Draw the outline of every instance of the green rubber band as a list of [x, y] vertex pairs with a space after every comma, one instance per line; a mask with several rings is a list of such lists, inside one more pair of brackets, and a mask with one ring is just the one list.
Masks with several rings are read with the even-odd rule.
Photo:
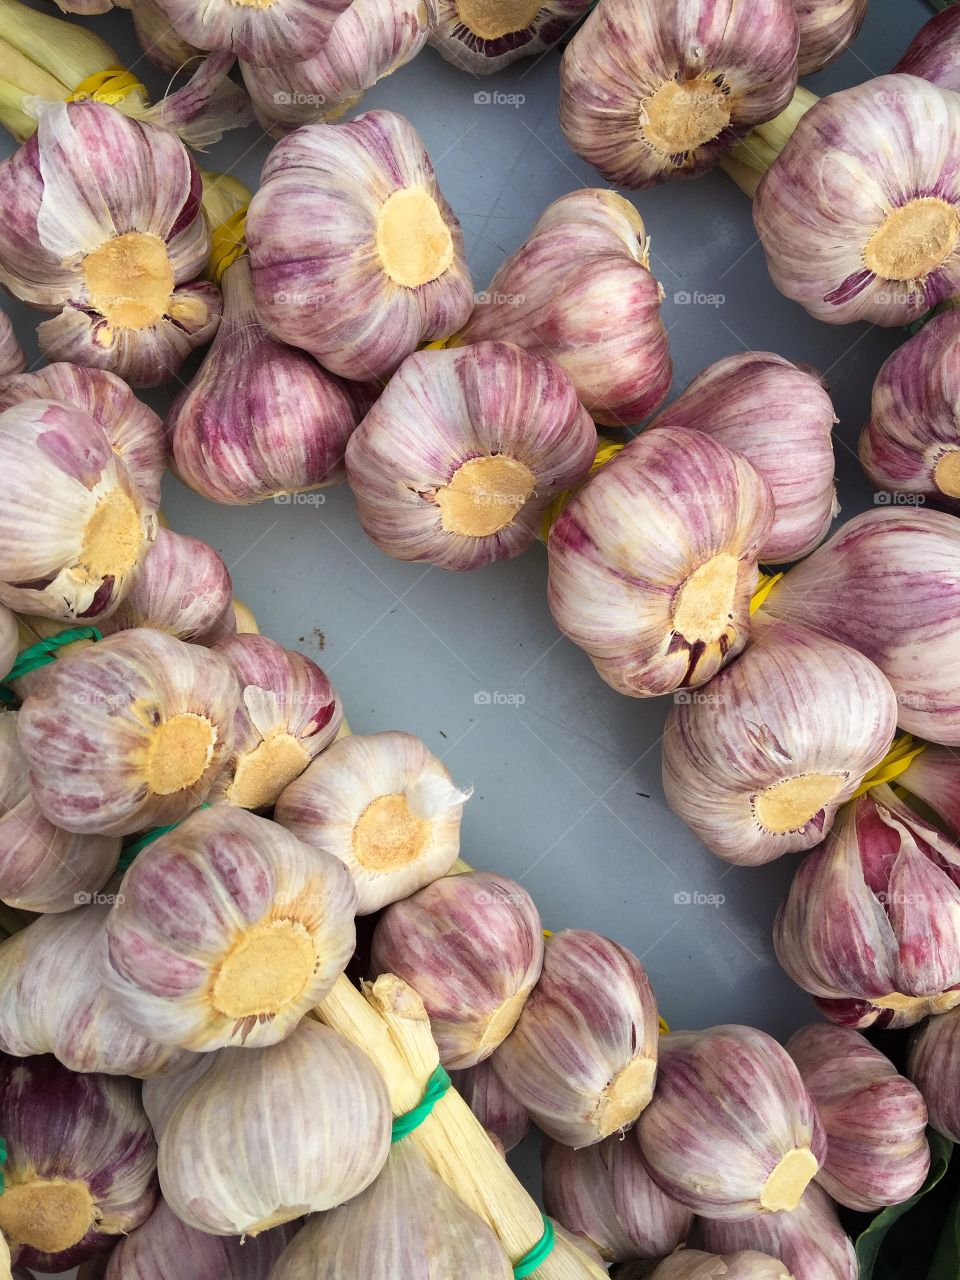
[[80, 639], [103, 640], [102, 632], [96, 626], [82, 626], [65, 630], [53, 636], [41, 640], [20, 653], [14, 665], [5, 678], [6, 684], [54, 661], [57, 649]]
[[451, 1080], [443, 1066], [439, 1064], [429, 1078], [422, 1100], [416, 1107], [404, 1114], [395, 1118], [392, 1127], [392, 1143], [396, 1143], [411, 1133], [425, 1121], [451, 1086]]
[[162, 836], [176, 829], [189, 817], [200, 810], [211, 807], [205, 802], [174, 823], [152, 829], [122, 851], [115, 870], [126, 871], [140, 852]]
[[513, 1273], [516, 1280], [523, 1280], [537, 1270], [547, 1259], [555, 1248], [556, 1238], [554, 1223], [543, 1214], [544, 1232], [539, 1242], [520, 1259], [513, 1267]]
[[6, 1164], [8, 1159], [8, 1151], [5, 1139], [0, 1138], [0, 1196], [5, 1192], [5, 1181], [2, 1166]]

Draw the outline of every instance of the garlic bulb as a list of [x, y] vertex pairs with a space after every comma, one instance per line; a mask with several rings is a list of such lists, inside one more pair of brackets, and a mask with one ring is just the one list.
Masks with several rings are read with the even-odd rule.
[[600, 1143], [577, 1151], [556, 1142], [546, 1143], [543, 1156], [543, 1197], [548, 1212], [572, 1230], [596, 1244], [605, 1262], [662, 1258], [684, 1242], [693, 1224], [693, 1213], [664, 1194], [646, 1171], [636, 1142], [616, 1133]]
[[489, 1134], [506, 1154], [521, 1143], [530, 1132], [531, 1120], [529, 1114], [504, 1086], [488, 1058], [472, 1067], [450, 1073], [454, 1087]]
[[435, 1277], [471, 1276], [478, 1280], [511, 1280], [514, 1271], [495, 1233], [449, 1189], [413, 1144], [402, 1142], [393, 1146], [385, 1166], [371, 1187], [358, 1196], [322, 1215], [311, 1217], [283, 1254], [271, 1274], [271, 1280], [339, 1280], [346, 1276], [361, 1276], [367, 1280], [431, 1280]]
[[767, 1254], [751, 1250], [745, 1250], [723, 1256], [694, 1249], [681, 1249], [660, 1263], [650, 1274], [650, 1280], [721, 1280], [781, 1280], [795, 1280], [779, 1260]]
[[737, 865], [756, 865], [818, 845], [831, 829], [840, 806], [853, 795], [865, 775], [881, 762], [893, 739], [898, 709], [893, 691], [879, 669], [853, 649], [826, 639], [801, 626], [756, 620], [753, 641], [739, 660], [716, 677], [705, 696], [677, 702], [668, 713], [663, 740], [663, 786], [667, 802], [713, 853]]
[[908, 803], [913, 796], [923, 802], [952, 835], [955, 841], [960, 841], [960, 759], [955, 751], [950, 748], [928, 744], [923, 752], [914, 758], [897, 780], [898, 785], [906, 790]]
[[954, 1142], [960, 1141], [960, 1093], [958, 1069], [960, 1062], [960, 1009], [956, 1009], [930, 1018], [919, 1028], [911, 1042], [906, 1071], [909, 1078], [921, 1093], [927, 1107], [931, 1126]]
[[429, 42], [446, 60], [462, 70], [481, 75], [497, 71], [519, 59], [548, 53], [590, 8], [589, 0], [505, 0], [495, 5], [485, 4], [480, 0], [439, 0], [437, 17], [431, 29]]
[[144, 1082], [144, 1103], [159, 1142], [159, 1176], [164, 1198], [177, 1217], [191, 1227], [217, 1236], [244, 1235], [255, 1237], [270, 1228], [339, 1205], [357, 1195], [376, 1179], [390, 1150], [391, 1112], [386, 1086], [367, 1055], [336, 1032], [307, 1018], [281, 1043], [261, 1049], [228, 1049], [202, 1058], [200, 1068]]
[[930, 1166], [930, 1150], [926, 1139], [927, 1109], [919, 1090], [896, 1071], [892, 1063], [855, 1030], [823, 1024], [808, 1024], [788, 1040], [787, 1047], [816, 1105], [827, 1136], [827, 1155], [816, 1179], [835, 1200], [851, 1209], [869, 1213], [906, 1200], [921, 1188]]
[[10, 319], [4, 311], [0, 310], [0, 379], [5, 380], [15, 375], [23, 373], [27, 365], [26, 357], [17, 337]]
[[644, 968], [631, 952], [602, 936], [583, 930], [565, 930], [547, 939], [542, 973], [513, 1030], [490, 1060], [504, 1085], [529, 1111], [534, 1121], [551, 1137], [570, 1146], [587, 1146], [632, 1125], [651, 1099], [657, 1070], [658, 1017], [654, 996]]
[[358, 892], [358, 914], [366, 915], [409, 895], [451, 871], [459, 853], [459, 835], [463, 805], [473, 791], [456, 789], [445, 766], [415, 737], [398, 731], [367, 735], [352, 735], [334, 743], [285, 789], [276, 803], [275, 820], [305, 843], [331, 852], [347, 866]]
[[861, 320], [888, 327], [909, 323], [960, 288], [960, 185], [954, 175], [960, 171], [960, 103], [955, 94], [912, 76], [886, 75], [820, 100], [801, 118], [787, 144], [759, 183], [754, 202], [754, 219], [774, 284], [788, 297], [801, 303], [813, 317], [836, 325]]
[[[178, 73], [183, 66], [199, 55], [200, 51], [179, 35], [171, 26], [166, 16], [155, 0], [125, 0], [124, 6], [130, 10], [137, 39], [146, 55], [154, 65], [171, 75]], [[83, 12], [82, 6], [85, 0], [56, 0], [60, 8], [68, 11]], [[91, 0], [96, 4], [105, 4], [109, 7], [111, 0]]]
[[750, 600], [758, 579], [757, 556], [771, 529], [773, 504], [768, 484], [749, 462], [702, 433], [668, 427], [643, 433], [604, 466], [576, 493], [552, 528], [548, 542], [550, 608], [559, 629], [588, 653], [602, 678], [620, 692], [640, 698], [705, 683], [746, 645]]
[[951, 6], [931, 17], [919, 30], [893, 71], [918, 76], [944, 88], [955, 91], [960, 90], [960, 16]]
[[[496, 272], [455, 342], [461, 344], [490, 339], [511, 342], [556, 361], [570, 377], [579, 398], [595, 421], [611, 427], [639, 422], [661, 403], [669, 389], [672, 373], [667, 337], [660, 311], [663, 290], [649, 269], [649, 242], [642, 220], [634, 207], [615, 192], [596, 188], [573, 192], [553, 202], [539, 218], [529, 238]], [[596, 326], [597, 315], [603, 315], [603, 326]]]
[[560, 125], [571, 148], [613, 184], [636, 188], [650, 186], [673, 175], [696, 176], [714, 165], [726, 148], [758, 124], [779, 114], [788, 105], [797, 81], [798, 23], [793, 0], [722, 0], [621, 0], [619, 4], [597, 6], [571, 40], [561, 62]]
[[816, 375], [770, 352], [742, 352], [719, 360], [697, 376], [673, 403], [659, 413], [651, 426], [671, 426], [704, 432], [746, 459], [768, 480], [774, 503], [773, 525], [759, 552], [764, 563], [776, 564], [794, 561], [809, 553], [823, 540], [838, 509], [834, 479], [833, 426], [837, 421], [829, 395]]
[[0, 1198], [0, 1229], [11, 1247], [14, 1262], [46, 1272], [61, 1272], [108, 1246], [114, 1239], [138, 1227], [149, 1215], [155, 1205], [157, 1147], [140, 1102], [138, 1086], [131, 1080], [101, 1075], [78, 1075], [68, 1071], [49, 1056], [20, 1059], [0, 1056], [0, 1111], [8, 1155], [4, 1170], [5, 1189]]
[[209, 252], [209, 234], [200, 211], [200, 185], [196, 167], [180, 140], [166, 129], [133, 121], [103, 103], [53, 103], [42, 112], [36, 134], [0, 168], [0, 281], [20, 300], [55, 315], [37, 329], [41, 349], [47, 357], [111, 370], [136, 386], [154, 386], [176, 373], [188, 352], [211, 339], [219, 321], [220, 293], [210, 282], [196, 280]]
[[830, 837], [797, 870], [774, 927], [774, 944], [779, 961], [790, 977], [813, 996], [819, 1008], [830, 1020], [849, 1026], [909, 1027], [928, 1015], [960, 1005], [960, 848], [900, 801], [889, 786], [876, 786], [840, 812]]
[[380, 549], [399, 560], [427, 561], [450, 570], [468, 570], [522, 553], [536, 537], [539, 520], [550, 499], [586, 478], [596, 451], [596, 431], [565, 372], [553, 361], [505, 342], [483, 342], [460, 349], [421, 352], [408, 357], [349, 441], [346, 452], [347, 472], [363, 528]]
[[143, 628], [118, 633], [51, 667], [45, 681], [24, 700], [18, 719], [19, 744], [30, 766], [31, 794], [47, 819], [72, 831], [121, 835], [178, 821], [205, 799], [232, 746], [232, 723], [239, 694], [236, 679], [227, 663], [216, 654], [151, 629]]
[[276, 145], [265, 163], [260, 188], [251, 202], [246, 228], [257, 306], [263, 321], [275, 338], [306, 350], [331, 372], [360, 381], [390, 376], [421, 342], [449, 337], [466, 321], [473, 303], [473, 287], [465, 261], [460, 224], [443, 197], [422, 142], [407, 119], [387, 111], [371, 111], [343, 125], [310, 125]]
[[800, 31], [799, 64], [799, 76], [806, 76], [820, 70], [841, 55], [857, 36], [866, 13], [867, 0], [795, 0]]
[[455, 1069], [470, 1067], [488, 1058], [511, 1032], [541, 972], [544, 948], [540, 917], [529, 894], [517, 882], [487, 871], [442, 877], [409, 898], [392, 904], [378, 920], [371, 947], [371, 977], [390, 972], [404, 980], [419, 994], [429, 1014], [442, 1065]]
[[0, 604], [0, 672], [4, 676], [10, 671], [16, 659], [19, 649], [19, 636], [16, 616], [4, 606]]
[[928, 501], [960, 514], [960, 355], [960, 312], [951, 310], [932, 318], [916, 335], [893, 352], [881, 369], [873, 388], [870, 419], [860, 435], [859, 456], [869, 479], [881, 489], [893, 491], [893, 500], [886, 493], [875, 494], [875, 501], [904, 502], [919, 506]]
[[956, 643], [956, 618], [960, 603], [960, 519], [943, 513], [925, 510], [879, 507], [852, 518], [824, 544], [777, 583], [763, 605], [766, 615], [798, 622], [860, 651], [881, 669], [897, 694], [899, 726], [932, 742], [960, 745], [960, 650]]
[[235, 4], [228, 0], [214, 0], [201, 8], [190, 0], [157, 0], [158, 5], [176, 32], [191, 44], [200, 49], [229, 51], [251, 63], [267, 65], [310, 58], [322, 48], [338, 16], [350, 0], [275, 0], [271, 3]]
[[766, 1033], [749, 1027], [729, 1025], [696, 1032], [675, 1032], [661, 1038], [656, 1094], [638, 1121], [636, 1134], [646, 1169], [666, 1194], [706, 1218], [736, 1218], [753, 1213], [775, 1214], [795, 1209], [807, 1185], [816, 1175], [826, 1155], [826, 1139], [817, 1109], [788, 1053]]

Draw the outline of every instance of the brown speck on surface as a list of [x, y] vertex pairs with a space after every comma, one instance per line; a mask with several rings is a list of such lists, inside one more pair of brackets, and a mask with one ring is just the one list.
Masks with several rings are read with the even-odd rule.
[[318, 628], [313, 628], [313, 636], [318, 649], [322, 651], [325, 647], [326, 640], [324, 632]]
[[448, 736], [447, 733], [442, 730], [439, 730], [440, 736], [444, 738], [445, 740]]
[[640, 797], [645, 798], [650, 798], [650, 795], [648, 793], [636, 792], [635, 794]]

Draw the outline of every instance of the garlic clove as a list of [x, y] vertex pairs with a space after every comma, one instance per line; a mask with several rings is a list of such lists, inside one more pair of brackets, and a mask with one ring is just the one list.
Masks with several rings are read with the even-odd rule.
[[840, 56], [854, 40], [859, 32], [867, 9], [867, 0], [795, 0], [800, 30], [799, 75], [803, 77], [817, 72]]
[[[663, 1261], [649, 1273], [650, 1280], [721, 1280], [781, 1280], [795, 1280], [781, 1262], [770, 1255], [752, 1250], [744, 1250], [724, 1255], [715, 1254], [684, 1248]], [[633, 1274], [628, 1268], [624, 1275], [616, 1280], [632, 1280]]]
[[531, 1124], [529, 1113], [504, 1087], [488, 1058], [469, 1068], [450, 1072], [454, 1087], [490, 1136], [497, 1142], [505, 1155], [517, 1146], [528, 1136]]
[[498, 71], [520, 58], [537, 56], [552, 50], [590, 7], [588, 0], [545, 0], [545, 4], [532, 0], [502, 0], [496, 5], [485, 5], [477, 0], [439, 0], [437, 17], [432, 27], [429, 42], [446, 60], [462, 70], [481, 75]]
[[956, 1008], [927, 1019], [911, 1038], [906, 1070], [908, 1078], [920, 1092], [928, 1110], [930, 1125], [953, 1142], [960, 1142], [960, 1094], [958, 1068], [960, 1064], [960, 1009]]
[[27, 366], [26, 356], [19, 342], [10, 319], [4, 311], [0, 310], [0, 377], [4, 380], [23, 373]]
[[586, 1146], [633, 1125], [650, 1100], [657, 1071], [658, 1025], [656, 1005], [646, 972], [633, 954], [610, 940], [588, 931], [564, 930], [546, 941], [543, 969], [515, 1027], [490, 1060], [504, 1085], [527, 1109], [536, 1123], [551, 1137], [570, 1146]]
[[336, 19], [350, 0], [274, 0], [270, 3], [236, 5], [228, 0], [214, 0], [201, 9], [191, 0], [157, 0], [158, 5], [176, 32], [197, 48], [220, 51], [228, 50], [249, 62], [264, 65], [303, 60], [316, 54], [324, 44]]
[[358, 893], [358, 914], [367, 915], [403, 898], [450, 872], [458, 856], [462, 807], [473, 791], [456, 789], [445, 766], [416, 737], [399, 731], [344, 737], [325, 750], [277, 799], [275, 820], [305, 843], [336, 855], [348, 868]]
[[948, 8], [932, 16], [919, 30], [892, 72], [918, 76], [943, 88], [955, 91], [960, 90], [960, 19], [954, 10]]
[[908, 804], [918, 798], [952, 836], [955, 841], [960, 841], [960, 760], [952, 748], [927, 744], [923, 752], [916, 756], [897, 780], [898, 785], [906, 790]]

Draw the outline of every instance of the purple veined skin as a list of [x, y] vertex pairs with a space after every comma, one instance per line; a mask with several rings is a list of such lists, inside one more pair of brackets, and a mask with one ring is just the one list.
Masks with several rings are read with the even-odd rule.
[[26, 357], [17, 337], [12, 324], [5, 311], [0, 310], [0, 379], [6, 379], [24, 372], [27, 365]]
[[431, 30], [429, 42], [446, 60], [462, 70], [481, 75], [498, 71], [519, 59], [539, 55], [553, 49], [561, 39], [590, 8], [589, 0], [512, 0], [494, 7], [482, 4], [482, 0], [438, 0], [438, 13]]
[[249, 62], [262, 65], [309, 58], [320, 51], [340, 13], [347, 7], [349, 0], [277, 0], [265, 5], [236, 5], [227, 0], [213, 0], [201, 9], [191, 0], [155, 0], [169, 23], [182, 38], [198, 48], [215, 51], [228, 51]]
[[931, 1126], [953, 1142], [960, 1142], [960, 1007], [929, 1018], [918, 1028], [911, 1040], [906, 1069], [907, 1076], [919, 1090], [927, 1106]]
[[913, 759], [904, 773], [898, 777], [897, 783], [909, 793], [908, 798], [914, 797], [922, 802], [953, 837], [955, 841], [960, 842], [960, 758], [954, 749], [927, 743], [924, 751]]
[[530, 1131], [531, 1119], [528, 1112], [509, 1092], [500, 1080], [488, 1058], [472, 1067], [450, 1072], [453, 1084], [473, 1113], [506, 1155], [524, 1140]]
[[951, 6], [932, 16], [920, 29], [892, 72], [918, 76], [945, 89], [960, 91], [960, 11]]
[[795, 0], [800, 30], [799, 75], [803, 77], [817, 72], [840, 56], [856, 38], [866, 13], [867, 0]]

